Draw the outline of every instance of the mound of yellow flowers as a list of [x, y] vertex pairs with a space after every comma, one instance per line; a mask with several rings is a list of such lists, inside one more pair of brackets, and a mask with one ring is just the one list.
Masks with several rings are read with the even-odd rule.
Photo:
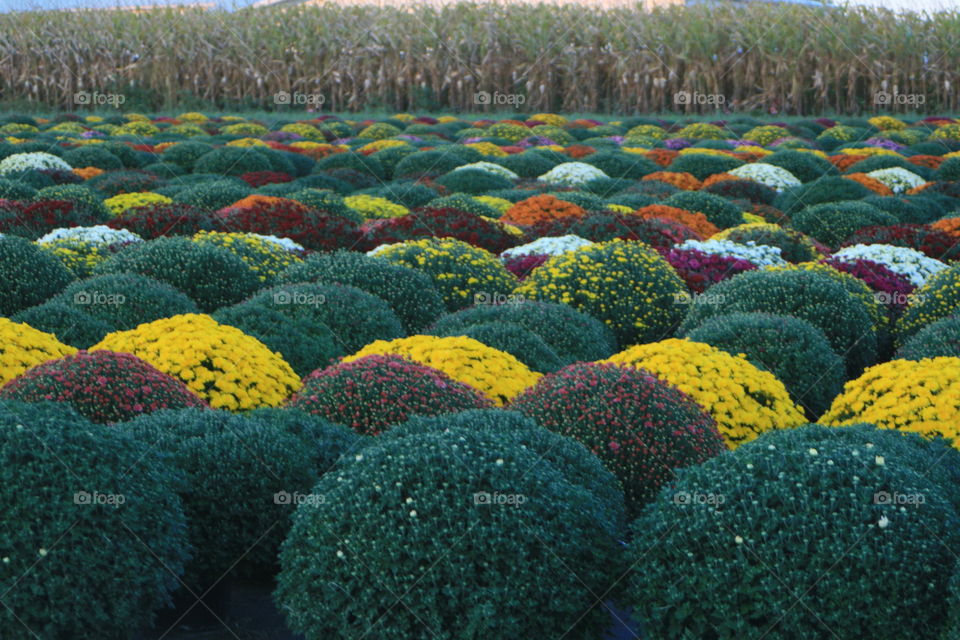
[[181, 380], [214, 408], [236, 411], [278, 406], [300, 387], [300, 380], [288, 363], [258, 340], [233, 327], [220, 324], [205, 314], [183, 314], [140, 325], [132, 330], [111, 333], [89, 350], [107, 350], [130, 353], [148, 362], [158, 369]]
[[442, 371], [454, 379], [474, 387], [501, 407], [520, 393], [537, 382], [542, 375], [531, 370], [511, 354], [500, 351], [468, 337], [439, 337], [422, 335], [388, 341], [380, 340], [373, 342], [354, 354], [343, 359], [346, 363], [366, 356], [394, 354], [402, 356], [419, 363]]
[[773, 374], [759, 369], [742, 357], [732, 355], [708, 344], [678, 339], [667, 340], [636, 346], [609, 357], [606, 362], [645, 369], [688, 394], [714, 418], [730, 449], [752, 440], [764, 432], [774, 429], [795, 427], [805, 423], [803, 412], [792, 402], [785, 387]]
[[44, 362], [76, 353], [77, 349], [59, 342], [54, 335], [37, 330], [26, 324], [14, 322], [6, 318], [0, 317], [0, 385], [21, 375], [28, 369]]
[[941, 435], [950, 438], [960, 436], [960, 357], [935, 357], [917, 361], [894, 360], [868, 368], [860, 377], [847, 383], [842, 393], [836, 397], [830, 409], [820, 420], [822, 424], [834, 426], [848, 425], [867, 422], [880, 427], [917, 432], [927, 436]]

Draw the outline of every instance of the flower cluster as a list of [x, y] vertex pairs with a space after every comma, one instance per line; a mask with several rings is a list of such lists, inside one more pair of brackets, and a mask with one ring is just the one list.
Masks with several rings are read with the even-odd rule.
[[165, 373], [183, 381], [189, 389], [207, 401], [212, 408], [240, 411], [266, 406], [277, 406], [299, 388], [300, 380], [287, 363], [257, 340], [232, 327], [219, 324], [208, 315], [182, 314], [140, 325], [135, 329], [108, 334], [102, 341], [92, 347], [90, 351], [106, 350], [133, 354]]
[[539, 255], [554, 256], [595, 244], [576, 235], [565, 235], [557, 237], [543, 237], [526, 244], [503, 251], [500, 255], [501, 259], [505, 261], [522, 256]]
[[531, 226], [539, 223], [572, 217], [577, 218], [581, 217], [586, 213], [584, 209], [573, 203], [565, 201], [548, 194], [542, 194], [519, 201], [504, 212], [500, 219], [506, 223], [524, 226]]
[[497, 220], [483, 217], [469, 212], [453, 208], [422, 207], [414, 209], [412, 214], [388, 219], [369, 221], [363, 225], [365, 246], [377, 246], [424, 238], [453, 238], [494, 253], [498, 253], [515, 244], [515, 237], [504, 224]]
[[792, 401], [784, 385], [770, 373], [756, 367], [743, 357], [735, 356], [703, 343], [677, 339], [670, 339], [659, 342], [635, 346], [608, 358], [605, 362], [644, 369], [688, 394], [713, 417], [728, 445], [733, 448], [751, 440], [769, 430], [795, 427], [805, 422], [803, 413]]
[[538, 424], [558, 433], [575, 438], [589, 448], [623, 483], [629, 509], [635, 513], [659, 491], [660, 487], [673, 478], [674, 469], [702, 462], [726, 449], [714, 420], [686, 394], [646, 371], [612, 364], [582, 363], [569, 366], [545, 377], [514, 400], [509, 407], [535, 419]]
[[375, 255], [394, 263], [411, 267], [427, 274], [440, 292], [448, 310], [452, 311], [473, 305], [478, 297], [494, 298], [512, 293], [517, 281], [503, 266], [496, 256], [484, 250], [455, 239], [431, 239], [380, 246]]
[[344, 198], [344, 203], [351, 209], [358, 213], [365, 219], [377, 219], [392, 218], [404, 216], [410, 213], [409, 209], [403, 206], [392, 202], [385, 198], [366, 195], [357, 195]]
[[919, 361], [905, 360], [894, 360], [869, 368], [858, 378], [846, 384], [843, 393], [835, 399], [830, 409], [820, 420], [823, 425], [845, 425], [869, 423], [882, 427], [920, 433], [926, 436], [942, 436], [953, 439], [960, 437], [960, 402], [960, 357], [938, 357]]
[[919, 251], [907, 248], [883, 244], [874, 244], [868, 245], [859, 244], [846, 247], [834, 253], [832, 257], [835, 261], [846, 262], [851, 262], [859, 259], [866, 260], [880, 264], [897, 274], [905, 277], [916, 287], [922, 286], [934, 275], [948, 268], [943, 262], [928, 257]]
[[28, 370], [22, 375], [6, 383], [0, 390], [0, 398], [33, 402], [51, 401], [69, 403], [80, 414], [93, 422], [100, 423], [122, 422], [144, 413], [151, 413], [157, 410], [207, 406], [205, 402], [178, 380], [158, 370], [146, 362], [130, 354], [101, 351], [90, 353], [82, 351], [56, 360], [50, 360]]
[[334, 422], [348, 426], [362, 434], [376, 435], [389, 426], [402, 423], [415, 415], [438, 415], [466, 410], [493, 407], [492, 402], [483, 394], [471, 386], [453, 379], [441, 370], [420, 364], [399, 355], [372, 355], [336, 364], [328, 368], [317, 371], [304, 378], [301, 390], [288, 401], [288, 407], [319, 415]]
[[71, 171], [71, 166], [59, 157], [45, 152], [29, 152], [25, 153], [14, 153], [0, 160], [0, 175], [32, 170], [52, 170]]
[[541, 375], [532, 371], [512, 355], [487, 346], [476, 340], [465, 337], [441, 337], [417, 335], [390, 341], [379, 340], [371, 343], [353, 355], [346, 357], [343, 361], [348, 363], [371, 355], [398, 355], [442, 372], [454, 380], [476, 389], [499, 406], [504, 405], [524, 390], [536, 383]]
[[127, 193], [114, 196], [104, 201], [105, 206], [108, 208], [113, 216], [118, 217], [125, 215], [130, 211], [137, 208], [152, 205], [158, 205], [171, 204], [174, 200], [160, 194], [149, 192], [141, 192], [139, 193]]
[[282, 241], [271, 236], [266, 236], [250, 233], [234, 233], [207, 231], [202, 231], [191, 237], [194, 242], [222, 247], [237, 256], [254, 271], [261, 281], [271, 283], [289, 266], [302, 260], [297, 254], [303, 251], [302, 247], [292, 250], [288, 247], [300, 247], [288, 239]]
[[570, 187], [579, 187], [595, 179], [608, 177], [604, 171], [592, 165], [581, 162], [565, 162], [557, 165], [544, 174], [540, 175], [537, 179], [543, 182]]
[[663, 256], [677, 272], [690, 290], [696, 293], [702, 293], [712, 285], [746, 271], [758, 268], [754, 263], [738, 258], [712, 253], [707, 253], [698, 249], [675, 249], [661, 250]]
[[677, 250], [695, 250], [705, 253], [749, 262], [758, 267], [773, 266], [787, 264], [781, 256], [781, 248], [776, 246], [759, 245], [752, 241], [741, 244], [727, 240], [711, 238], [705, 241], [688, 240], [677, 246]]
[[890, 189], [894, 194], [900, 194], [920, 186], [926, 182], [923, 178], [912, 172], [901, 167], [891, 167], [889, 168], [875, 170], [867, 173], [869, 177], [880, 182]]
[[686, 287], [676, 272], [654, 249], [640, 243], [614, 240], [592, 245], [556, 256], [534, 271], [517, 290], [518, 294], [530, 299], [566, 303], [607, 323], [623, 345], [660, 339], [669, 333], [682, 318], [683, 308], [676, 301], [686, 293]]
[[21, 375], [30, 368], [48, 361], [75, 353], [76, 349], [60, 342], [53, 335], [39, 331], [25, 324], [19, 323], [0, 317], [0, 367], [0, 383], [4, 383]]
[[772, 188], [779, 192], [802, 185], [801, 181], [786, 169], [772, 164], [758, 162], [743, 165], [730, 170], [729, 173], [740, 178], [753, 180]]

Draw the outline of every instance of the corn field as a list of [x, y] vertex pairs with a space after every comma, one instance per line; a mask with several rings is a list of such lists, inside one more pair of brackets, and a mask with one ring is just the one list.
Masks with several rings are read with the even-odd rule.
[[[447, 4], [337, 5], [255, 8], [230, 12], [201, 10], [30, 12], [0, 14], [0, 103], [72, 109], [76, 92], [111, 92], [139, 95], [151, 109], [174, 108], [183, 104], [275, 108], [277, 93], [321, 95], [324, 110], [351, 111], [372, 109], [478, 111], [500, 107], [494, 100], [478, 105], [478, 92], [504, 96], [527, 111], [618, 113], [681, 111], [742, 110], [796, 114], [919, 111], [943, 113], [957, 111], [960, 80], [960, 12], [899, 16], [884, 10], [815, 8], [789, 5], [665, 7], [651, 11], [620, 4], [537, 4], [484, 2]], [[694, 99], [677, 101], [679, 92], [688, 92]], [[878, 106], [876, 96], [883, 92], [888, 99]], [[705, 105], [696, 96], [716, 97]]]

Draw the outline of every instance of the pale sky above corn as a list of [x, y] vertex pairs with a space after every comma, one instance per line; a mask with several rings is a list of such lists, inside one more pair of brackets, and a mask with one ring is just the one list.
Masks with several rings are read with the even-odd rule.
[[[122, 6], [178, 5], [195, 4], [213, 5], [224, 8], [242, 7], [254, 4], [267, 4], [270, 0], [259, 2], [255, 0], [0, 0], [0, 11], [11, 11], [25, 9], [61, 9], [98, 8]], [[860, 6], [882, 7], [898, 11], [933, 11], [960, 8], [960, 1], [956, 0], [849, 0], [849, 5]], [[833, 4], [843, 4], [838, 1]], [[590, 0], [585, 0], [586, 5]]]

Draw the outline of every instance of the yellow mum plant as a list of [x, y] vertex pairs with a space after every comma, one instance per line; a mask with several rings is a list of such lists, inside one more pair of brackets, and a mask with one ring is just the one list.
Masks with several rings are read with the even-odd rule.
[[220, 324], [208, 315], [196, 314], [183, 314], [140, 325], [132, 330], [110, 333], [89, 351], [104, 350], [130, 353], [148, 362], [158, 369], [181, 380], [214, 408], [236, 411], [278, 406], [300, 387], [300, 380], [288, 363], [258, 340], [233, 327]]
[[0, 317], [0, 385], [21, 375], [28, 369], [44, 362], [76, 353], [77, 349], [59, 342], [54, 335], [39, 331], [26, 324], [14, 322], [6, 318]]
[[606, 362], [645, 369], [688, 394], [714, 418], [730, 449], [749, 441], [769, 430], [796, 427], [806, 422], [803, 413], [792, 401], [786, 388], [772, 373], [758, 369], [743, 357], [732, 355], [708, 344], [678, 339], [669, 339], [659, 342], [636, 346], [611, 356]]
[[113, 216], [120, 217], [132, 209], [139, 207], [156, 204], [169, 204], [173, 202], [171, 198], [152, 192], [138, 192], [121, 194], [107, 199], [103, 202]]
[[881, 427], [915, 432], [928, 436], [940, 435], [952, 439], [960, 436], [960, 357], [937, 357], [917, 361], [894, 360], [868, 368], [860, 377], [847, 383], [826, 414], [821, 418], [820, 423], [833, 426], [840, 426], [866, 422]]
[[201, 231], [191, 237], [193, 241], [200, 244], [215, 245], [226, 249], [240, 258], [254, 271], [262, 282], [273, 282], [288, 266], [303, 261], [300, 257], [282, 244], [283, 240], [276, 240], [253, 233]]
[[422, 335], [414, 336], [389, 341], [377, 340], [342, 361], [349, 362], [369, 355], [398, 355], [419, 363], [442, 371], [457, 381], [470, 385], [484, 394], [499, 406], [503, 406], [523, 391], [536, 383], [542, 375], [531, 370], [511, 354], [492, 348], [474, 339], [462, 336], [454, 337], [439, 337]]
[[356, 195], [344, 198], [344, 203], [350, 208], [358, 213], [365, 219], [377, 219], [398, 217], [406, 215], [411, 211], [402, 205], [393, 202], [385, 198], [368, 195]]

